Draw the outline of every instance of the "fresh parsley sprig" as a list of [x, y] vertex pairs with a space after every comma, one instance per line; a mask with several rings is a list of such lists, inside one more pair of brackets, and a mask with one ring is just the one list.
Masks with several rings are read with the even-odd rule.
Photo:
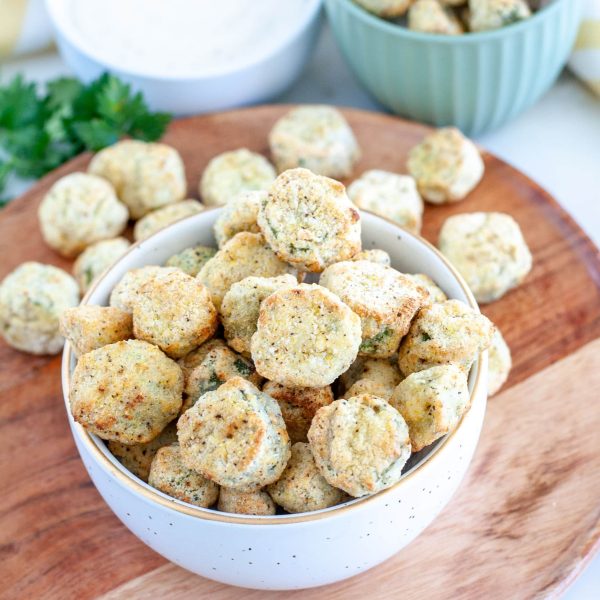
[[60, 78], [47, 83], [45, 93], [40, 93], [35, 83], [28, 83], [19, 74], [6, 85], [0, 87], [0, 198], [10, 176], [14, 175], [25, 178], [38, 178], [84, 150], [96, 151], [113, 143], [126, 136], [150, 142], [161, 137], [171, 119], [168, 113], [150, 112], [141, 93], [133, 93], [129, 85], [109, 74], [105, 74], [86, 85], [73, 78]]

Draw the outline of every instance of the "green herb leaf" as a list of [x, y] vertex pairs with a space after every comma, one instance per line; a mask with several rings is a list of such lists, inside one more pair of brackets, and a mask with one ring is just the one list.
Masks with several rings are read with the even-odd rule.
[[26, 82], [19, 75], [6, 85], [0, 87], [0, 155], [7, 158], [0, 162], [0, 193], [5, 188], [9, 177], [13, 174], [26, 178], [39, 177], [86, 149], [96, 151], [127, 136], [152, 142], [162, 136], [171, 118], [168, 114], [150, 112], [141, 94], [132, 94], [130, 86], [110, 74], [105, 74], [86, 85], [73, 78], [60, 78], [46, 84], [46, 94], [39, 93], [35, 84]]
[[119, 129], [113, 125], [99, 119], [93, 119], [89, 121], [80, 121], [72, 123], [72, 127], [76, 135], [86, 148], [95, 151], [99, 150], [118, 141], [119, 139]]

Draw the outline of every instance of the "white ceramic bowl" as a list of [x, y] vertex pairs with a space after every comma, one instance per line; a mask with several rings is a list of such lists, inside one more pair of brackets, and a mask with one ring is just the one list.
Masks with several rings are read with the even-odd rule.
[[[174, 499], [145, 484], [127, 471], [110, 453], [103, 442], [69, 418], [74, 439], [90, 477], [107, 503], [124, 524], [147, 545], [174, 563], [205, 577], [237, 586], [262, 589], [294, 589], [329, 584], [361, 573], [387, 559], [408, 544], [428, 526], [451, 498], [468, 468], [480, 434], [487, 398], [487, 353], [483, 353], [473, 367], [469, 383], [473, 405], [454, 432], [411, 458], [401, 481], [387, 490], [331, 508], [304, 514], [263, 517], [236, 515], [195, 507]], [[459, 299], [477, 308], [475, 301], [464, 282], [446, 260], [427, 242], [374, 215], [362, 212], [363, 248], [383, 248], [391, 255], [394, 267], [402, 271], [427, 273], [442, 287], [449, 297]], [[90, 290], [82, 302], [103, 305], [107, 303], [110, 292], [127, 270], [150, 264], [162, 264], [173, 254], [195, 244], [213, 245], [212, 226], [220, 209], [213, 209], [178, 222], [136, 245]], [[63, 387], [69, 416], [68, 392], [70, 377], [75, 362], [68, 343], [63, 354]]]
[[77, 29], [69, 18], [68, 9], [73, 0], [46, 0], [47, 9], [55, 31], [56, 40], [61, 56], [78, 77], [84, 81], [90, 81], [106, 71], [114, 73], [138, 90], [142, 91], [150, 107], [154, 110], [167, 111], [179, 116], [221, 110], [261, 102], [272, 98], [283, 92], [296, 80], [314, 48], [321, 23], [321, 0], [306, 0], [303, 15], [283, 44], [252, 62], [242, 63], [226, 72], [191, 77], [159, 76], [130, 71], [122, 68], [117, 64], [109, 64], [88, 48]]

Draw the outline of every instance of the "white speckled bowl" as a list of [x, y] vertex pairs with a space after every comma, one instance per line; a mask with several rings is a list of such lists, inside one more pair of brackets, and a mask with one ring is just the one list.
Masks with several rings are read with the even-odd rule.
[[[126, 526], [147, 545], [171, 561], [202, 576], [237, 586], [262, 589], [295, 589], [329, 584], [361, 573], [385, 560], [407, 545], [429, 525], [454, 494], [470, 463], [482, 427], [487, 395], [487, 353], [483, 353], [473, 367], [470, 377], [472, 407], [454, 432], [411, 458], [399, 483], [375, 495], [353, 500], [332, 508], [304, 514], [257, 517], [230, 514], [195, 507], [174, 499], [147, 485], [127, 471], [108, 451], [102, 440], [87, 432], [70, 417], [68, 398], [70, 376], [76, 363], [68, 343], [64, 350], [62, 372], [65, 401], [75, 442], [90, 476], [106, 502]], [[425, 241], [374, 215], [362, 212], [363, 247], [381, 247], [391, 255], [394, 266], [402, 271], [426, 273], [439, 283], [449, 297], [459, 299], [477, 308], [475, 301], [462, 279], [436, 249]], [[135, 246], [89, 291], [83, 303], [105, 305], [110, 292], [126, 271], [149, 264], [162, 264], [173, 254], [195, 244], [214, 245], [212, 226], [220, 209], [213, 209], [180, 221]]]

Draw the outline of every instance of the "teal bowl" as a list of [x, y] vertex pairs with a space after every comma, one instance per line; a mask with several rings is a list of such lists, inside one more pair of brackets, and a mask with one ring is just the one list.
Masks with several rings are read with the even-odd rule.
[[574, 43], [580, 20], [581, 0], [556, 0], [526, 20], [497, 30], [454, 36], [419, 33], [372, 15], [350, 0], [325, 0], [326, 11], [337, 42], [352, 71], [369, 92], [383, 105], [397, 114], [438, 126], [455, 125], [468, 135], [477, 135], [501, 126], [535, 103], [554, 83], [567, 60]]

